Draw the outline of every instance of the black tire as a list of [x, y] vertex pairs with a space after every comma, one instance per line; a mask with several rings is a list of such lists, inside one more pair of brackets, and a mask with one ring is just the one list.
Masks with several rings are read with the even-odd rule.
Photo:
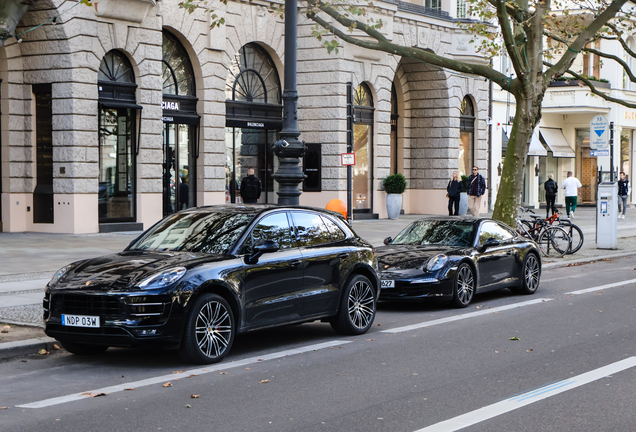
[[344, 335], [360, 335], [366, 333], [371, 326], [374, 320], [376, 312], [376, 293], [370, 280], [362, 275], [355, 275], [347, 281], [342, 296], [338, 313], [330, 322], [333, 329], [337, 332]]
[[549, 226], [544, 229], [539, 238], [537, 243], [542, 253], [547, 257], [562, 257], [570, 248], [571, 240], [565, 229], [558, 226]]
[[199, 364], [209, 364], [219, 362], [228, 354], [232, 346], [236, 330], [232, 309], [227, 301], [217, 294], [203, 294], [196, 299], [187, 317], [183, 337], [179, 351], [181, 358], [186, 361]]
[[78, 355], [95, 355], [100, 354], [106, 351], [110, 347], [101, 345], [92, 345], [67, 341], [59, 341], [63, 348], [67, 351], [73, 354]]
[[567, 253], [568, 254], [573, 254], [579, 251], [582, 246], [584, 242], [584, 236], [581, 229], [577, 226], [568, 221], [562, 221], [560, 226], [566, 230], [571, 239], [571, 246]]
[[466, 263], [459, 264], [459, 266], [455, 274], [453, 292], [453, 297], [452, 301], [453, 305], [459, 308], [465, 308], [470, 304], [474, 296], [476, 288], [476, 278], [472, 267]]
[[518, 292], [522, 294], [529, 295], [533, 294], [537, 291], [540, 281], [541, 270], [538, 256], [531, 252], [526, 255], [522, 268], [522, 285]]

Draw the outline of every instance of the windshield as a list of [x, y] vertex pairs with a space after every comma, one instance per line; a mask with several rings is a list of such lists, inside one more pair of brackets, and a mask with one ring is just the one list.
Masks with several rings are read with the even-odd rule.
[[423, 220], [415, 222], [407, 227], [397, 235], [391, 244], [406, 245], [433, 245], [456, 246], [472, 246], [474, 235], [474, 226], [473, 222], [449, 220]]
[[214, 254], [226, 254], [255, 216], [251, 214], [216, 213], [198, 212], [175, 214], [167, 218], [159, 224], [152, 228], [136, 241], [129, 246], [129, 250], [168, 251], [177, 251], [200, 252]]

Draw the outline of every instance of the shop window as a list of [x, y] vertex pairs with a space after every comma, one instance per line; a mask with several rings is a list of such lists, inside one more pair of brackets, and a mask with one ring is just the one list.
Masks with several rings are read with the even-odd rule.
[[475, 165], [474, 148], [474, 125], [475, 121], [474, 108], [469, 96], [466, 96], [463, 100], [460, 109], [460, 135], [458, 168], [460, 175], [470, 175], [472, 167]]
[[368, 211], [372, 209], [373, 153], [373, 119], [374, 115], [373, 100], [371, 92], [369, 88], [366, 84], [362, 83], [357, 88], [354, 94], [354, 137], [353, 148], [355, 155], [355, 164], [353, 167], [353, 194], [354, 210], [359, 210]]
[[305, 179], [303, 183], [303, 192], [321, 192], [321, 143], [311, 143], [306, 145], [307, 149], [303, 158], [303, 171], [307, 177]]

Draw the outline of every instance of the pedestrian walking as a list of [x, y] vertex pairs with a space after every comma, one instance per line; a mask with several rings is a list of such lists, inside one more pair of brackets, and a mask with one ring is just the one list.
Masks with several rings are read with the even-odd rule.
[[457, 216], [459, 211], [460, 194], [462, 191], [462, 183], [458, 176], [458, 171], [453, 171], [453, 175], [449, 182], [447, 186], [448, 210], [450, 216], [454, 215]]
[[553, 174], [548, 174], [548, 180], [544, 184], [546, 199], [546, 219], [552, 214], [556, 213], [555, 203], [556, 197], [558, 190], [558, 186], [557, 182], [553, 180]]
[[620, 172], [620, 179], [618, 182], [618, 212], [623, 214], [618, 215], [620, 218], [625, 219], [626, 207], [629, 189], [629, 180], [627, 180], [624, 172]]
[[577, 178], [573, 176], [571, 171], [568, 171], [566, 179], [562, 182], [562, 187], [565, 191], [565, 196], [566, 212], [569, 219], [574, 217], [574, 211], [576, 210], [577, 204], [578, 194], [582, 186], [580, 182]]
[[486, 185], [484, 177], [479, 172], [478, 167], [474, 166], [472, 169], [472, 173], [468, 179], [468, 205], [471, 213], [474, 217], [478, 217], [481, 209], [482, 198], [486, 190]]
[[244, 203], [256, 203], [261, 194], [262, 188], [261, 182], [258, 178], [254, 176], [254, 168], [249, 168], [247, 172], [247, 176], [242, 180], [240, 189], [240, 193]]

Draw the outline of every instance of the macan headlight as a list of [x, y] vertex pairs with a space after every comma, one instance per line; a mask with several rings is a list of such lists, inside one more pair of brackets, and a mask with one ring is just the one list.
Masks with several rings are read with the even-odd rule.
[[433, 271], [441, 269], [447, 262], [448, 261], [448, 257], [442, 253], [431, 258], [427, 263], [425, 267], [425, 269], [429, 271]]
[[170, 285], [178, 281], [185, 275], [186, 271], [186, 267], [176, 267], [150, 276], [139, 283], [138, 287], [145, 290], [162, 288]]
[[57, 284], [60, 280], [72, 267], [72, 265], [67, 265], [58, 270], [53, 276], [49, 283], [49, 286], [53, 286]]

